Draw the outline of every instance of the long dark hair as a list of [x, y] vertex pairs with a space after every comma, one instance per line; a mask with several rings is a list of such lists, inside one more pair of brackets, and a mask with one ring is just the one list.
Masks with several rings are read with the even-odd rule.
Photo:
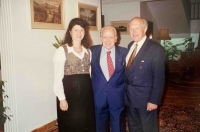
[[75, 18], [71, 20], [68, 26], [68, 28], [65, 35], [63, 42], [63, 44], [68, 44], [68, 46], [73, 46], [71, 34], [70, 36], [70, 32], [75, 25], [79, 25], [84, 29], [85, 33], [84, 37], [81, 42], [82, 45], [86, 48], [88, 48], [90, 46], [91, 42], [89, 38], [90, 38], [89, 35], [88, 27], [89, 25], [86, 21], [80, 18]]

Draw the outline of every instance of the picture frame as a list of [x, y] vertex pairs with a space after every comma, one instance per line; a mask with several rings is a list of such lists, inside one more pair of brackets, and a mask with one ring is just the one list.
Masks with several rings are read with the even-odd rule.
[[98, 6], [91, 5], [78, 2], [78, 17], [83, 19], [87, 21], [89, 24], [89, 30], [98, 30], [98, 24], [99, 26], [98, 21], [98, 12], [97, 10]]
[[30, 0], [30, 4], [31, 22], [31, 28], [34, 29], [51, 29], [60, 30], [64, 29], [63, 14], [63, 0]]
[[129, 34], [129, 27], [128, 26], [129, 20], [123, 20], [121, 21], [111, 21], [111, 26], [112, 26], [119, 32], [121, 33], [119, 34]]

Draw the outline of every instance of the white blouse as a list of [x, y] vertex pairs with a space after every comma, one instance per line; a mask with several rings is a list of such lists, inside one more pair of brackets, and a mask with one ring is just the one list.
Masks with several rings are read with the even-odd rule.
[[[54, 84], [53, 88], [55, 95], [59, 98], [57, 99], [62, 100], [66, 99], [64, 92], [62, 80], [64, 76], [64, 67], [66, 59], [66, 57], [65, 52], [63, 47], [62, 46], [58, 48], [55, 53], [54, 56], [53, 60], [54, 64]], [[76, 56], [81, 59], [83, 59], [85, 53], [89, 54], [88, 53], [88, 52], [86, 48], [82, 46], [83, 52], [80, 53], [82, 54], [78, 54], [78, 53], [74, 51], [73, 47], [70, 47], [66, 44], [68, 51], [68, 53], [72, 53], [71, 52]], [[90, 50], [90, 54], [91, 56], [91, 52]], [[90, 59], [91, 61], [91, 57], [90, 55]]]

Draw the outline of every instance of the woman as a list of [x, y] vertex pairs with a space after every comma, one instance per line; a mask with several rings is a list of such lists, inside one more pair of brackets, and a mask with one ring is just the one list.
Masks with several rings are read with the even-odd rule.
[[89, 24], [80, 18], [75, 18], [70, 21], [63, 43], [63, 45], [56, 50], [55, 55], [53, 60], [54, 62], [55, 75], [54, 78], [54, 91], [57, 98], [57, 108], [58, 124], [59, 132], [95, 132], [95, 121], [93, 101], [93, 94], [89, 70], [90, 68], [90, 61], [91, 53], [89, 49], [88, 50], [89, 44], [89, 40], [87, 28]]

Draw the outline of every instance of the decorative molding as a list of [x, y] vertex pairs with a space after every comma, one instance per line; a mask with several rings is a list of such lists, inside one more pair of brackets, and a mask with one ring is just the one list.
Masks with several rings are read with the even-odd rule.
[[12, 22], [12, 16], [10, 8], [11, 8], [11, 1], [13, 0], [1, 0], [0, 17], [0, 29], [1, 33], [0, 38], [1, 60], [2, 80], [5, 81], [6, 81], [5, 86], [6, 90], [5, 88], [6, 94], [10, 97], [5, 99], [4, 105], [9, 107], [10, 109], [11, 110], [7, 110], [6, 113], [8, 115], [12, 115], [11, 120], [6, 122], [4, 125], [4, 131], [7, 132], [18, 132], [18, 125], [17, 118], [18, 120], [17, 113], [17, 105], [15, 99], [16, 101], [16, 88], [14, 70], [15, 72], [14, 66], [15, 68], [14, 59], [14, 46], [13, 41]]

